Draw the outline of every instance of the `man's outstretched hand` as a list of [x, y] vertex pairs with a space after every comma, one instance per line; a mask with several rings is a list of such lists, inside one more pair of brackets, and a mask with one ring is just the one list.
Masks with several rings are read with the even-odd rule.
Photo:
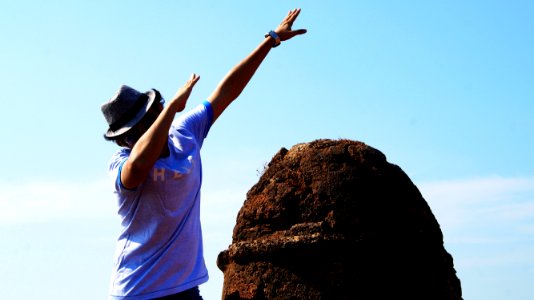
[[169, 106], [173, 105], [175, 112], [179, 112], [183, 111], [186, 105], [186, 103], [190, 95], [193, 88], [198, 81], [200, 77], [197, 74], [193, 73], [188, 81], [181, 87], [179, 89], [169, 103]]
[[288, 14], [280, 24], [274, 31], [277, 33], [280, 38], [281, 41], [285, 41], [290, 39], [297, 35], [305, 34], [308, 31], [305, 29], [292, 30], [292, 27], [294, 22], [297, 18], [300, 13], [301, 9], [299, 8], [297, 9], [291, 10]]

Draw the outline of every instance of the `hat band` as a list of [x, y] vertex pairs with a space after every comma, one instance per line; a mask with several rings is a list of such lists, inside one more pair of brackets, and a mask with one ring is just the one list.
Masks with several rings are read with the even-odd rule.
[[142, 109], [148, 97], [146, 94], [141, 94], [134, 104], [117, 120], [111, 124], [110, 123], [109, 127], [111, 131], [115, 131], [121, 128], [136, 116], [138, 112]]

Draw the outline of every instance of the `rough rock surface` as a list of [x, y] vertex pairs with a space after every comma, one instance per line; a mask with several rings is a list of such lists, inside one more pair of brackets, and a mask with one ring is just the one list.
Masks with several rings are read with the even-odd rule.
[[456, 275], [452, 258], [444, 249], [442, 232], [433, 214], [417, 188], [399, 167], [389, 163], [381, 152], [362, 143], [348, 140], [319, 140], [308, 143], [295, 145], [289, 150], [282, 148], [273, 158], [257, 183], [247, 194], [247, 198], [238, 215], [232, 242], [228, 249], [220, 253], [217, 262], [224, 275], [223, 299], [462, 299], [460, 282]]

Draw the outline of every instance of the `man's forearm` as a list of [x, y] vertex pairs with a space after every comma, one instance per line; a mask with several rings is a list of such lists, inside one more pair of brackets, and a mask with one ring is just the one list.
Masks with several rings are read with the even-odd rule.
[[139, 139], [132, 148], [131, 154], [124, 165], [121, 175], [121, 180], [125, 187], [129, 188], [133, 188], [143, 182], [157, 160], [166, 148], [168, 140], [168, 134], [176, 113], [184, 109], [192, 89], [200, 77], [193, 73], [190, 79], [178, 90], [176, 94], [171, 100], [166, 107], [163, 108], [154, 122]]
[[168, 132], [176, 113], [170, 106], [164, 108], [156, 120], [145, 133], [141, 136], [132, 149], [130, 157], [131, 161], [137, 162], [140, 166], [147, 165], [146, 168], [151, 169], [155, 162], [159, 157], [163, 148], [168, 140]]
[[212, 104], [214, 112], [214, 121], [229, 104], [239, 96], [267, 55], [271, 49], [273, 44], [272, 38], [268, 37], [263, 40], [255, 50], [251, 52], [248, 56], [233, 68], [231, 70], [223, 79], [208, 99]]
[[156, 120], [144, 134], [138, 140], [133, 147], [130, 156], [124, 165], [121, 174], [121, 181], [125, 187], [130, 188], [137, 187], [140, 183], [144, 181], [149, 172], [161, 154], [164, 147], [168, 140], [168, 131], [173, 121], [175, 112], [174, 112], [167, 106], [160, 114]]

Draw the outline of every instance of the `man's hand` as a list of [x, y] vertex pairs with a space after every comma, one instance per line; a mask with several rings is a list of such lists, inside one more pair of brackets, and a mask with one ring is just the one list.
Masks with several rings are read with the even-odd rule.
[[292, 30], [292, 26], [294, 22], [297, 18], [300, 13], [301, 9], [300, 8], [298, 9], [291, 10], [278, 27], [274, 30], [278, 35], [279, 36], [281, 41], [285, 41], [290, 39], [297, 35], [303, 34], [307, 32], [307, 29]]
[[183, 86], [179, 88], [175, 95], [171, 100], [169, 103], [169, 106], [172, 106], [174, 111], [176, 112], [180, 112], [184, 110], [188, 99], [192, 90], [194, 86], [198, 81], [200, 77], [197, 74], [193, 73], [190, 78]]

